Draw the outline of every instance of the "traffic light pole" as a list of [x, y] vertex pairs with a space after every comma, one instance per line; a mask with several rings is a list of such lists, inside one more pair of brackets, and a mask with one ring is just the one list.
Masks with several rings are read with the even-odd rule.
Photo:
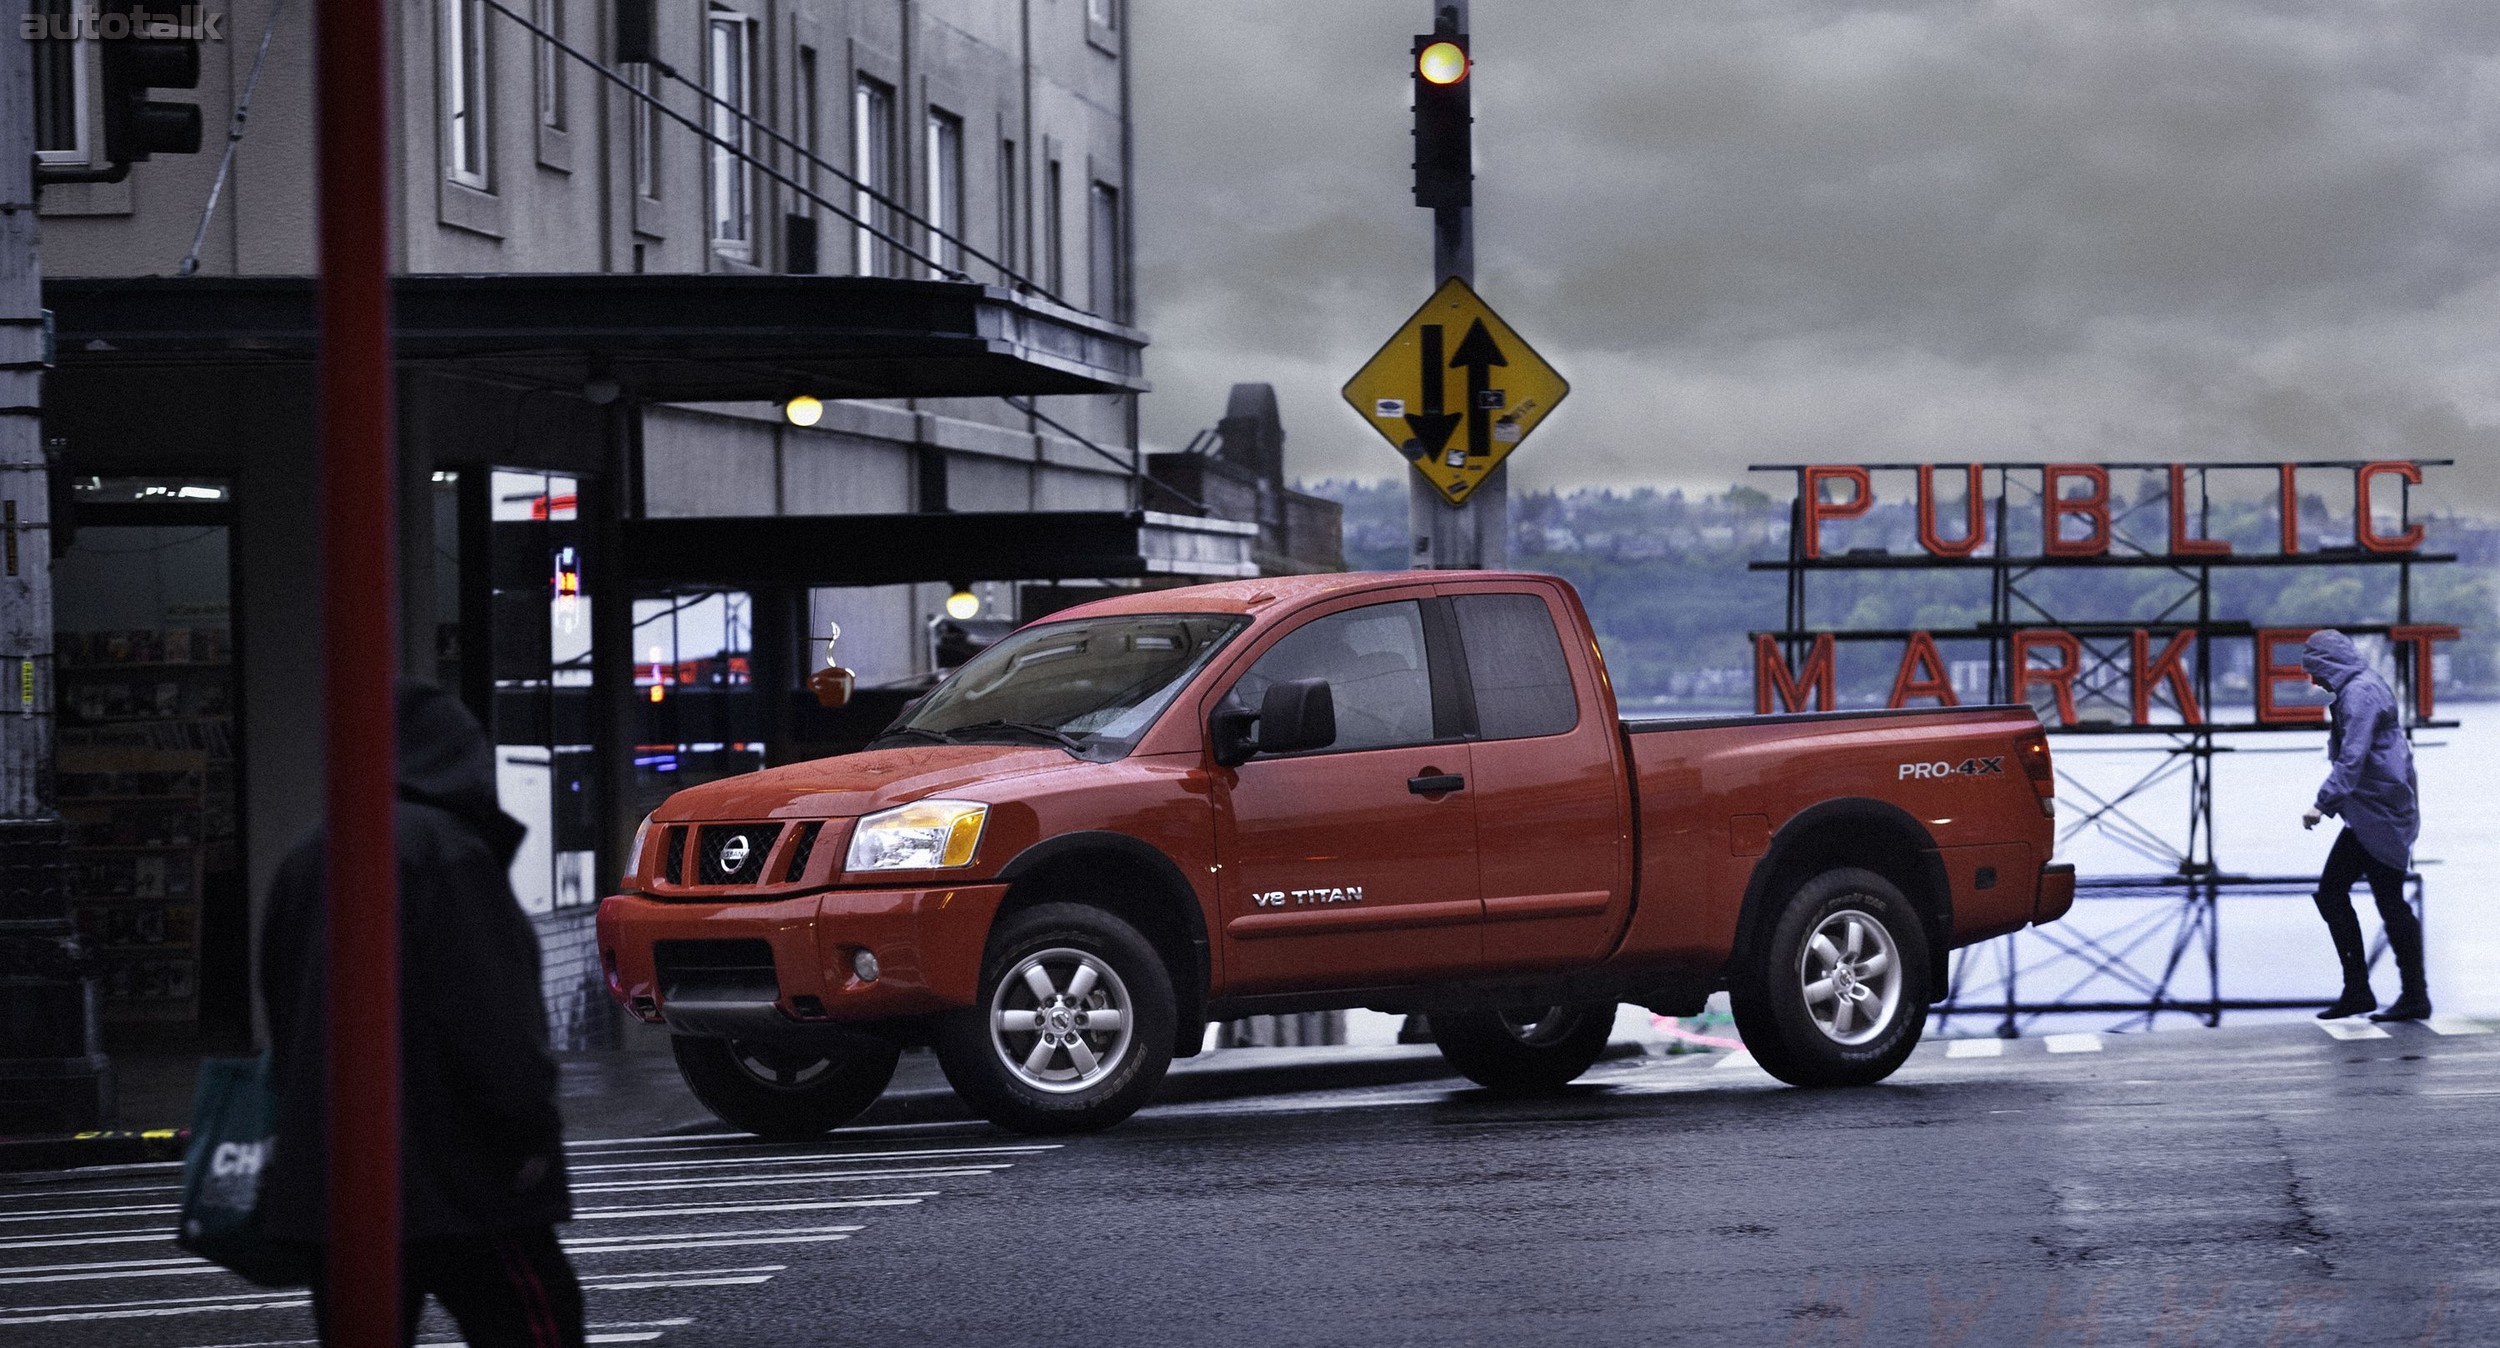
[[[1410, 526], [1415, 566], [1430, 569], [1495, 569], [1507, 566], [1507, 465], [1497, 465], [1461, 505], [1452, 506], [1422, 473], [1410, 473]], [[1453, 276], [1473, 287], [1475, 274], [1472, 205], [1433, 207], [1433, 289]], [[1433, 0], [1431, 31], [1468, 33], [1468, 0]]]

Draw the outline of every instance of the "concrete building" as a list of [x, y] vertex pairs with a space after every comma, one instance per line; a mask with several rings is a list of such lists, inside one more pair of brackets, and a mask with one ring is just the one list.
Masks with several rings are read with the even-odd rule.
[[[1119, 0], [401, 0], [395, 7], [400, 503], [403, 666], [462, 693], [497, 741], [504, 805], [532, 827], [515, 886], [540, 920], [560, 1037], [584, 1045], [612, 1033], [587, 922], [643, 812], [680, 785], [854, 743], [944, 660], [936, 618], [950, 593], [971, 588], [989, 619], [1014, 619], [1090, 586], [1254, 573], [1257, 526], [1147, 508], [1135, 399], [1145, 387], [1132, 284], [1127, 32]], [[203, 50], [204, 153], [139, 163], [123, 181], [53, 184], [41, 194], [43, 267], [61, 355], [47, 382], [45, 430], [70, 508], [58, 570], [59, 807], [69, 824], [74, 908], [105, 958], [108, 1017], [118, 1041], [232, 1042], [249, 1036], [252, 915], [278, 859], [319, 817], [317, 443], [312, 422], [314, 184], [308, 3], [236, 0]], [[97, 161], [96, 36], [34, 41], [39, 157], [70, 170]], [[847, 714], [822, 713], [799, 690], [832, 622], [868, 693]], [[84, 0], [35, 0], [34, 10], [72, 18]]]

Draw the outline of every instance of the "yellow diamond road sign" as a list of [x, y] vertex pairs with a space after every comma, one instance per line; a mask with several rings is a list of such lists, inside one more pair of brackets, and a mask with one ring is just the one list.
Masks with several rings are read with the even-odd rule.
[[1569, 385], [1463, 281], [1452, 277], [1404, 324], [1343, 389], [1343, 396], [1451, 502], [1459, 504], [1568, 395]]

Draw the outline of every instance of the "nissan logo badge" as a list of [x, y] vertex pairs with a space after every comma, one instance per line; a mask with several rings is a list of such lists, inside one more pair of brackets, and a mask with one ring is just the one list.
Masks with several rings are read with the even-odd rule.
[[750, 849], [749, 840], [742, 834], [732, 834], [721, 846], [718, 856], [719, 863], [725, 872], [734, 873], [741, 871], [748, 858]]

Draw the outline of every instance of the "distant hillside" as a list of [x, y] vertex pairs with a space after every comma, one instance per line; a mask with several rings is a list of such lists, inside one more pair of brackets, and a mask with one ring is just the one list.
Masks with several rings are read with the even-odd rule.
[[[1717, 495], [1586, 489], [1515, 494], [1511, 503], [1511, 565], [1565, 577], [1585, 596], [1619, 691], [1627, 703], [1751, 704], [1750, 631], [1779, 627], [1784, 609], [1780, 575], [1748, 571], [1747, 562], [1786, 555], [1789, 503], [1742, 486]], [[2458, 624], [2467, 635], [2452, 647], [2446, 688], [2480, 696], [2500, 691], [2500, 525], [2462, 517], [2431, 520], [2428, 547], [2460, 554], [2460, 564], [2416, 569], [2415, 620]], [[1816, 575], [1810, 593], [1809, 625], [1845, 628], [1952, 628], [1985, 620], [1985, 575], [1926, 571]], [[2216, 578], [2217, 617], [2288, 626], [2348, 620], [2354, 612], [2392, 612], [2394, 572], [2382, 566], [2236, 570]], [[2159, 609], [2179, 583], [2159, 568], [2066, 571], [2036, 575], [2029, 588], [2050, 611], [2074, 619], [2139, 618]], [[1396, 569], [1407, 564], [1407, 489], [1403, 482], [1326, 481], [1301, 487], [1343, 505], [1346, 563], [1352, 569]], [[1886, 503], [1831, 537], [1836, 548], [1916, 552], [1915, 523], [1907, 503]], [[2274, 522], [2255, 508], [2217, 509], [2208, 531], [2249, 551], [2272, 550]], [[1846, 688], [1886, 687], [1896, 650], [1863, 649], [1842, 672]], [[2319, 507], [2304, 512], [2303, 533], [2321, 541], [2350, 537], [2350, 526]]]

